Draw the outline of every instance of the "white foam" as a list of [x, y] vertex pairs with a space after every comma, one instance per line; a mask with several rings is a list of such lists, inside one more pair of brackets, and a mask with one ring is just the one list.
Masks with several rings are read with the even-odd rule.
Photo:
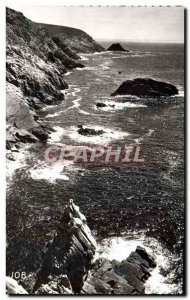
[[19, 149], [19, 152], [13, 152], [9, 150], [6, 152], [12, 156], [14, 160], [7, 159], [6, 162], [6, 173], [7, 183], [10, 184], [13, 178], [13, 176], [16, 170], [24, 168], [27, 166], [27, 162], [26, 162], [28, 155], [28, 151], [29, 145], [25, 146], [21, 149]]
[[78, 127], [71, 126], [71, 127], [66, 130], [65, 130], [64, 134], [68, 135], [70, 139], [71, 139], [78, 142], [94, 144], [105, 145], [109, 143], [112, 140], [122, 139], [129, 135], [129, 133], [120, 131], [116, 131], [115, 129], [106, 128], [101, 126], [89, 125], [90, 126], [85, 125], [84, 128], [92, 128], [96, 130], [103, 130], [104, 132], [103, 134], [95, 136], [85, 136], [78, 133]]
[[51, 164], [49, 164], [46, 162], [42, 162], [38, 161], [38, 162], [33, 169], [28, 170], [29, 175], [34, 179], [37, 180], [47, 180], [52, 183], [55, 183], [57, 179], [59, 179], [67, 181], [69, 180], [69, 178], [64, 172], [65, 167], [70, 164], [72, 164], [72, 162], [70, 161], [59, 162]]
[[[113, 101], [103, 101], [105, 102], [101, 102], [107, 105], [108, 106], [99, 108], [96, 106], [95, 105], [95, 109], [98, 110], [100, 109], [104, 111], [108, 111], [121, 110], [125, 108], [136, 108], [147, 107], [146, 105], [133, 103], [129, 102], [119, 103], [121, 102]], [[111, 106], [115, 105], [114, 106], [114, 107]]]
[[138, 144], [140, 143], [145, 139], [143, 138], [150, 137], [154, 131], [153, 129], [149, 129], [148, 132], [137, 139], [134, 139], [135, 143]]
[[64, 75], [65, 76], [67, 76], [71, 74], [72, 72], [71, 71], [67, 71]]
[[64, 129], [62, 127], [56, 126], [53, 128], [55, 131], [56, 132], [52, 132], [49, 137], [49, 141], [52, 142], [59, 142], [64, 133]]
[[89, 115], [90, 113], [86, 111], [80, 109], [79, 111], [80, 113], [85, 115]]
[[88, 61], [90, 59], [88, 57], [84, 55], [80, 55], [81, 60], [84, 61]]
[[58, 112], [54, 112], [56, 113], [46, 115], [45, 119], [46, 118], [51, 118], [59, 116], [62, 111]]
[[121, 261], [125, 259], [129, 256], [132, 251], [135, 251], [137, 246], [140, 246], [146, 249], [147, 252], [154, 255], [157, 263], [157, 267], [151, 272], [151, 276], [145, 284], [145, 294], [178, 294], [182, 293], [181, 288], [176, 284], [171, 282], [171, 280], [174, 275], [175, 274], [171, 273], [165, 278], [160, 272], [161, 268], [167, 271], [170, 266], [171, 262], [175, 260], [175, 257], [172, 257], [172, 253], [162, 247], [155, 238], [147, 238], [143, 232], [139, 235], [133, 234], [133, 239], [131, 235], [124, 237], [113, 237], [102, 240], [97, 246], [97, 250], [95, 256], [95, 260], [99, 257], [103, 257], [111, 260], [115, 259]]

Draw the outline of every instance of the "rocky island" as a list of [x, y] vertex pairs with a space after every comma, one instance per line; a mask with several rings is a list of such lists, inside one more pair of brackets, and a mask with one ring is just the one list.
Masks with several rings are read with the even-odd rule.
[[108, 51], [116, 51], [129, 52], [129, 50], [124, 49], [121, 45], [120, 43], [115, 43], [111, 45], [107, 50]]
[[174, 85], [167, 83], [151, 79], [152, 78], [136, 78], [132, 80], [128, 80], [122, 83], [119, 87], [115, 92], [111, 94], [111, 96], [122, 95], [126, 95], [145, 96], [151, 96], [155, 97], [166, 96], [170, 96], [178, 94], [178, 90], [177, 89]]
[[95, 258], [97, 244], [87, 224], [86, 217], [80, 212], [79, 207], [75, 205], [72, 198], [65, 208], [53, 240], [46, 244], [43, 254], [42, 264], [36, 275], [32, 277], [27, 277], [18, 283], [7, 276], [7, 294], [34, 294], [38, 295], [47, 294], [70, 294], [111, 295], [135, 295], [144, 294], [145, 290], [144, 284], [151, 275], [150, 273], [156, 266], [155, 258], [146, 252], [144, 248], [138, 246], [134, 252], [131, 252], [130, 256], [120, 262], [115, 260], [109, 260], [101, 257]]

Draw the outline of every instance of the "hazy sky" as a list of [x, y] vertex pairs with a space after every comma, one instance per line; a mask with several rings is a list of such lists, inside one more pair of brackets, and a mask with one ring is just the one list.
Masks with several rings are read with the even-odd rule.
[[37, 22], [61, 25], [69, 26], [82, 29], [96, 39], [106, 39], [148, 42], [183, 42], [184, 36], [184, 7], [76, 7], [54, 6], [32, 6], [13, 4], [12, 3], [11, 8], [23, 12], [25, 16], [32, 20]]

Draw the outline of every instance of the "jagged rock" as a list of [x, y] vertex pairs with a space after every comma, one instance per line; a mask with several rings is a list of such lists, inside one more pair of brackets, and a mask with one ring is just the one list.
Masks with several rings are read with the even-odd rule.
[[81, 125], [78, 125], [79, 129], [78, 128], [78, 133], [82, 135], [89, 136], [94, 136], [103, 134], [105, 132], [102, 130], [97, 130], [89, 128], [85, 128]]
[[19, 285], [14, 281], [8, 280], [8, 289], [9, 293], [19, 293], [17, 294], [28, 293], [37, 295], [48, 294], [77, 294], [100, 295], [123, 295], [144, 294], [144, 282], [148, 279], [153, 268], [156, 267], [155, 258], [151, 255], [147, 253], [145, 249], [141, 247], [137, 247], [135, 251], [131, 253], [129, 257], [122, 261], [110, 260], [100, 257], [93, 261], [96, 248], [96, 243], [86, 222], [85, 217], [71, 199], [65, 209], [63, 213], [54, 238], [47, 244], [43, 252], [41, 267], [37, 273], [32, 273], [19, 281]]
[[15, 135], [21, 142], [25, 143], [29, 142], [27, 143], [33, 143], [37, 141], [38, 140], [34, 137], [35, 136], [31, 134], [27, 131], [23, 129], [18, 131], [15, 134]]
[[118, 51], [129, 52], [129, 51], [123, 48], [120, 43], [115, 43], [111, 45], [107, 50], [108, 51]]
[[96, 243], [87, 225], [85, 216], [81, 214], [78, 207], [70, 200], [64, 211], [60, 224], [58, 226], [56, 236], [46, 246], [43, 256], [43, 263], [37, 275], [37, 279], [33, 289], [33, 294], [84, 294], [121, 295], [144, 294], [144, 282], [151, 276], [150, 272], [156, 265], [154, 257], [150, 255], [141, 247], [137, 247], [136, 251], [131, 253], [130, 256], [121, 262], [114, 260], [110, 261], [104, 258], [98, 258], [93, 263], [93, 257], [95, 253]]
[[[8, 8], [6, 10], [6, 73], [7, 101], [6, 105], [7, 115], [7, 122], [12, 128], [12, 132], [16, 128], [20, 130], [22, 129], [28, 131], [39, 126], [36, 113], [33, 112], [42, 108], [46, 105], [58, 104], [65, 98], [61, 90], [68, 88], [68, 84], [64, 80], [64, 75], [67, 71], [77, 67], [83, 67], [83, 65], [77, 61], [79, 57], [66, 45], [58, 40], [53, 38], [46, 29], [33, 22], [26, 18], [23, 14]], [[8, 139], [7, 148], [9, 149], [20, 139], [31, 142], [33, 138], [30, 138], [30, 133], [26, 137], [22, 137], [18, 132], [17, 137], [17, 141], [13, 142]], [[59, 53], [59, 59], [55, 57]]]
[[10, 295], [17, 294], [28, 294], [28, 293], [22, 286], [17, 283], [17, 281], [12, 278], [8, 277], [6, 277], [6, 293]]
[[49, 136], [48, 137], [48, 133], [41, 128], [35, 128], [33, 129], [32, 129], [31, 133], [37, 138], [41, 141], [44, 142], [46, 142]]
[[137, 78], [133, 80], [128, 80], [122, 83], [119, 87], [115, 92], [111, 94], [111, 96], [122, 95], [127, 95], [146, 96], [151, 96], [155, 97], [160, 96], [168, 96], [178, 94], [178, 90], [177, 89], [174, 85], [163, 82], [158, 81], [148, 78]]
[[131, 253], [127, 259], [120, 262], [114, 260], [110, 261], [104, 258], [100, 258], [95, 261], [90, 271], [90, 275], [84, 283], [81, 293], [84, 294], [117, 294], [115, 295], [124, 294], [144, 294], [144, 284], [147, 279], [151, 276], [150, 272], [152, 268], [156, 267], [155, 259], [151, 255], [147, 254], [146, 250], [140, 247], [137, 247], [136, 251]]
[[143, 259], [149, 263], [149, 267], [155, 268], [156, 266], [155, 257], [154, 257], [151, 255], [147, 253], [145, 249], [139, 246], [136, 248], [136, 251]]
[[[34, 293], [40, 293], [42, 285], [51, 283], [55, 282], [53, 290], [58, 293], [66, 288], [71, 287], [74, 293], [79, 293], [82, 287], [84, 279], [88, 272], [91, 266], [91, 262], [94, 254], [95, 253], [96, 243], [86, 222], [85, 216], [81, 214], [78, 207], [70, 200], [68, 205], [65, 209], [60, 223], [57, 230], [57, 233], [53, 240], [48, 246], [43, 257], [43, 264], [38, 274], [38, 278], [34, 287]], [[67, 285], [61, 278], [64, 274], [68, 279]]]

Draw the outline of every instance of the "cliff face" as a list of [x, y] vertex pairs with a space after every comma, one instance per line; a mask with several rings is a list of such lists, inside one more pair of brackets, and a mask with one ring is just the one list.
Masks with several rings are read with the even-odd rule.
[[79, 61], [80, 57], [75, 53], [65, 44], [58, 39], [52, 38], [46, 29], [25, 18], [23, 14], [7, 8], [6, 13], [6, 60], [7, 114], [7, 148], [9, 149], [19, 141], [32, 142], [39, 139], [44, 141], [48, 135], [49, 129], [44, 128], [42, 120], [39, 119], [36, 111], [46, 105], [57, 104], [65, 98], [61, 90], [68, 88], [67, 84], [63, 79], [66, 71], [78, 67], [84, 67]]
[[64, 26], [60, 26], [47, 24], [40, 24], [38, 25], [43, 25], [52, 35], [53, 36], [58, 38], [71, 49], [75, 52], [80, 53], [91, 53], [104, 51], [105, 49], [100, 45], [90, 36], [85, 32], [81, 30], [74, 28]]

